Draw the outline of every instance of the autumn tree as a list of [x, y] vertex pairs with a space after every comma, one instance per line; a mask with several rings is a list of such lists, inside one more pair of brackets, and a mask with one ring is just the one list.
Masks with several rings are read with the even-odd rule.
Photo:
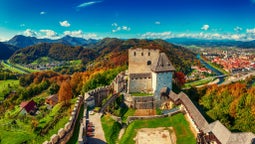
[[58, 97], [59, 102], [64, 102], [66, 105], [72, 97], [73, 95], [71, 86], [69, 82], [70, 81], [63, 81], [60, 87]]
[[178, 72], [174, 73], [174, 80], [176, 84], [178, 87], [182, 87], [185, 83], [186, 81], [185, 74], [182, 72]]

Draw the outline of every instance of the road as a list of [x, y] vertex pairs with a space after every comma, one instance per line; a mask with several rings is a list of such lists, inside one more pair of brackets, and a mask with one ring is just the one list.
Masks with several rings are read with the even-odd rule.
[[251, 72], [238, 78], [231, 77], [227, 77], [229, 78], [227, 79], [222, 83], [219, 85], [224, 85], [234, 82], [246, 79], [246, 78], [251, 76], [255, 76], [255, 71]]
[[87, 139], [87, 143], [90, 144], [106, 144], [106, 140], [104, 134], [104, 133], [101, 122], [101, 114], [99, 113], [96, 113], [89, 115], [89, 122], [92, 122], [94, 126], [95, 131], [93, 132], [95, 133], [94, 137], [88, 137]]

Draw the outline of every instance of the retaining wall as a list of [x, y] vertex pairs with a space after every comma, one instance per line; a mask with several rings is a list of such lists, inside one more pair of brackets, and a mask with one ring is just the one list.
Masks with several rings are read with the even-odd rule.
[[157, 100], [153, 97], [155, 96], [136, 96], [126, 95], [125, 98], [125, 103], [128, 107], [136, 109], [153, 109], [159, 106], [160, 102], [160, 100]]
[[86, 126], [87, 128], [86, 124], [87, 112], [87, 106], [86, 101], [84, 101], [84, 105], [83, 114], [82, 122], [80, 123], [80, 127], [78, 141], [79, 144], [84, 144], [85, 143], [87, 139], [86, 138]]
[[127, 121], [128, 126], [132, 121], [136, 120], [140, 120], [151, 119], [160, 118], [172, 116], [183, 111], [179, 110], [181, 109], [177, 110], [173, 112], [163, 115], [159, 115], [149, 116], [130, 116], [128, 117], [126, 123]]
[[46, 141], [42, 144], [65, 144], [69, 141], [73, 134], [74, 129], [79, 113], [81, 105], [83, 102], [83, 96], [80, 95], [77, 99], [77, 100], [74, 107], [68, 122], [65, 124], [64, 128], [59, 129], [58, 133], [51, 136], [50, 141]]
[[88, 106], [93, 107], [93, 106], [100, 107], [102, 106], [102, 101], [110, 95], [108, 94], [115, 93], [119, 93], [126, 90], [126, 83], [127, 83], [125, 79], [124, 80], [125, 74], [125, 72], [120, 72], [115, 78], [110, 85], [101, 87], [91, 90], [86, 93], [85, 94], [85, 98]]

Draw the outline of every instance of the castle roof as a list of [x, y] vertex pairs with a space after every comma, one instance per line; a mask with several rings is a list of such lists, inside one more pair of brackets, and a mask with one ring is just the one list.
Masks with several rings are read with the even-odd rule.
[[219, 121], [217, 120], [209, 125], [208, 130], [204, 132], [213, 132], [213, 133], [222, 144], [251, 144], [253, 139], [255, 138], [255, 136], [254, 134], [250, 132], [246, 132], [232, 133]]
[[152, 64], [152, 71], [157, 72], [165, 72], [174, 71], [175, 69], [169, 60], [165, 53], [160, 53], [157, 61], [153, 66]]

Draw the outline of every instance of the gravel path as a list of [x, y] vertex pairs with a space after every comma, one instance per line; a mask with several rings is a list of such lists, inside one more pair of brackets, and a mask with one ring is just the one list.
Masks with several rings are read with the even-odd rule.
[[92, 122], [95, 128], [95, 132], [94, 130], [95, 136], [93, 137], [88, 137], [87, 142], [89, 144], [106, 144], [106, 142], [105, 138], [104, 133], [101, 122], [101, 114], [97, 113], [96, 113], [92, 115], [89, 115], [89, 122]]

